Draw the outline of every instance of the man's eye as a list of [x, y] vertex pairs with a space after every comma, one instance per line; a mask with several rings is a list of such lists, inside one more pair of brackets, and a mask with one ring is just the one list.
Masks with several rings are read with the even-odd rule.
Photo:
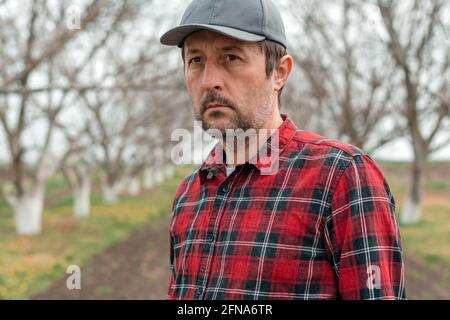
[[238, 57], [235, 55], [230, 54], [226, 56], [226, 60], [229, 61], [234, 61], [238, 60]]
[[201, 63], [202, 60], [201, 57], [192, 57], [194, 58], [190, 59], [189, 63], [192, 64], [197, 64]]

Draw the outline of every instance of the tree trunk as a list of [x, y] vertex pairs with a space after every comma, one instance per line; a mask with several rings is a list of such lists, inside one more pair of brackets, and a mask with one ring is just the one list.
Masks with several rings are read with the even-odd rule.
[[102, 182], [102, 190], [103, 202], [107, 204], [114, 204], [118, 202], [118, 195], [120, 191], [118, 187], [118, 183], [116, 183], [112, 186], [111, 187], [108, 183], [104, 182], [103, 184]]
[[144, 171], [144, 182], [143, 182], [145, 190], [146, 189], [151, 189], [154, 185], [154, 173], [153, 169], [149, 168]]
[[75, 217], [80, 218], [87, 218], [90, 214], [90, 201], [91, 185], [89, 175], [82, 177], [80, 185], [75, 186], [74, 191], [74, 204], [73, 202], [74, 209], [74, 213]]
[[135, 177], [131, 179], [128, 189], [128, 191], [131, 196], [135, 196], [139, 195], [139, 194], [141, 190], [141, 183], [139, 178], [137, 177]]
[[165, 172], [165, 176], [166, 178], [170, 178], [174, 176], [175, 170], [173, 166], [171, 165], [167, 165], [169, 166], [166, 166]]
[[165, 172], [164, 174], [163, 168], [158, 169], [160, 170], [155, 170], [154, 173], [155, 184], [159, 184], [163, 182], [165, 178]]
[[425, 172], [426, 168], [427, 158], [426, 154], [416, 154], [416, 156], [412, 166], [411, 181], [409, 187], [408, 193], [401, 216], [401, 220], [403, 224], [414, 224], [420, 221], [422, 213], [421, 203], [424, 186], [424, 180]]
[[39, 183], [38, 185], [18, 198], [13, 208], [16, 226], [16, 230], [17, 234], [22, 235], [37, 235], [41, 233], [42, 229], [42, 215], [44, 199], [44, 183]]

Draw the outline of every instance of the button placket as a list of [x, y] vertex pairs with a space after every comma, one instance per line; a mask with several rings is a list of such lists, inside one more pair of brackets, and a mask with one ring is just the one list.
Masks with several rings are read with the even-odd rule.
[[220, 193], [222, 193], [220, 194], [224, 196], [228, 194], [230, 190], [229, 186], [227, 185], [222, 185], [219, 190]]
[[207, 239], [206, 237], [207, 242], [211, 243], [214, 242], [215, 237], [214, 232], [210, 231], [207, 234]]
[[203, 293], [203, 287], [199, 285], [198, 285], [196, 290], [196, 294], [199, 298]]
[[217, 234], [217, 230], [215, 230], [217, 219], [221, 219], [221, 217], [225, 208], [228, 196], [231, 190], [231, 186], [230, 186], [232, 182], [227, 182], [218, 187], [217, 195], [213, 205], [213, 208], [221, 208], [216, 211], [213, 209], [211, 213], [211, 217], [208, 225], [206, 237], [206, 242], [203, 249], [203, 255], [201, 259], [197, 283], [197, 287], [195, 290], [195, 295], [197, 299], [202, 299], [206, 288], [203, 286], [207, 284], [203, 281], [208, 277], [211, 265], [207, 265], [208, 261], [208, 255], [213, 253], [215, 245]]
[[208, 172], [206, 179], [207, 177], [207, 180], [210, 180], [214, 177], [215, 173], [215, 172], [211, 170], [209, 171]]

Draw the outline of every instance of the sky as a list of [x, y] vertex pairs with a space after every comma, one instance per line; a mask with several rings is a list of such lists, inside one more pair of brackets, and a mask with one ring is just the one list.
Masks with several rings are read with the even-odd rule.
[[[400, 161], [410, 161], [413, 157], [409, 143], [407, 139], [399, 139], [381, 148], [372, 154], [378, 159]], [[170, 27], [170, 24], [181, 20], [181, 17], [185, 9], [189, 2], [188, 1], [174, 0], [169, 1], [155, 0], [159, 7], [158, 10], [161, 10], [163, 16], [167, 16], [167, 19], [161, 19], [162, 22], [159, 26], [158, 32], [163, 32], [165, 27]], [[448, 147], [441, 150], [432, 156], [431, 160], [450, 161], [450, 144]], [[288, 19], [285, 20], [288, 37], [294, 33]], [[3, 134], [0, 134], [0, 149], [4, 149], [5, 143]], [[0, 160], [4, 160], [4, 157], [0, 156]], [[145, 28], [146, 24], [143, 24], [143, 28]], [[372, 22], [377, 20], [375, 17]]]

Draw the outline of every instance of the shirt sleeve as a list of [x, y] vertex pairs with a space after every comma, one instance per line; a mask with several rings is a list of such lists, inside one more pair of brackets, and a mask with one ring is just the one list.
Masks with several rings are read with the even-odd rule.
[[401, 246], [400, 235], [395, 212], [395, 202], [383, 174], [374, 161], [367, 155], [357, 155], [341, 173], [334, 191], [332, 195], [330, 213], [325, 222], [324, 230], [327, 250], [338, 278], [340, 298], [353, 300], [366, 299], [405, 299], [403, 254]]
[[173, 245], [171, 239], [170, 241], [170, 256], [169, 267], [170, 275], [168, 288], [168, 292], [167, 299], [170, 300], [174, 299], [173, 290], [174, 292], [173, 287], [175, 281], [174, 266], [174, 262], [173, 264], [174, 258]]
[[175, 265], [174, 266], [175, 255], [173, 242], [172, 235], [170, 230], [172, 223], [173, 216], [178, 197], [179, 197], [181, 186], [183, 185], [183, 181], [177, 188], [172, 204], [171, 215], [168, 232], [170, 246], [169, 249], [169, 275], [170, 273], [167, 295], [167, 299], [170, 300], [176, 299], [174, 286], [176, 282]]

